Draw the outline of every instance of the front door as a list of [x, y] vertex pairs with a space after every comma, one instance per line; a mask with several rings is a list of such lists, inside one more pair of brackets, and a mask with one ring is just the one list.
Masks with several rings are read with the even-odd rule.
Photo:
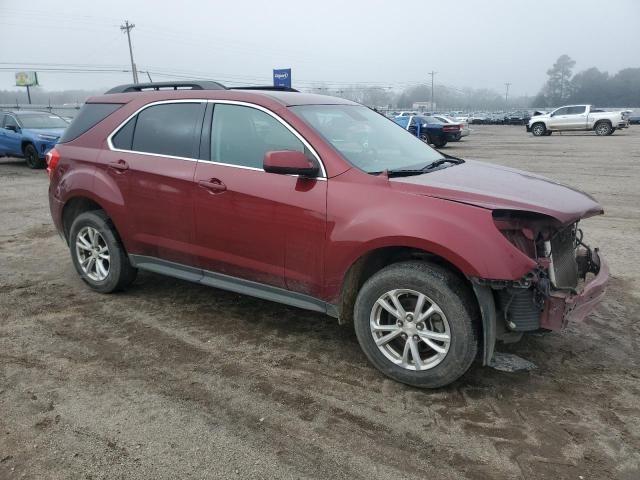
[[567, 125], [570, 121], [569, 114], [569, 107], [563, 107], [554, 111], [551, 116], [549, 120], [548, 125], [553, 130], [565, 130], [568, 128]]
[[22, 155], [22, 148], [21, 144], [22, 136], [19, 131], [20, 127], [16, 119], [11, 114], [5, 114], [0, 131], [0, 153], [16, 156]]
[[217, 103], [213, 110], [213, 122], [209, 129], [205, 128], [209, 152], [208, 159], [198, 161], [195, 176], [195, 241], [199, 264], [206, 272], [213, 272], [283, 288], [314, 296], [319, 293], [322, 275], [326, 217], [326, 180], [267, 173], [262, 168], [264, 154], [269, 151], [282, 150], [299, 150], [313, 156], [300, 138], [275, 116], [260, 108], [240, 104]]

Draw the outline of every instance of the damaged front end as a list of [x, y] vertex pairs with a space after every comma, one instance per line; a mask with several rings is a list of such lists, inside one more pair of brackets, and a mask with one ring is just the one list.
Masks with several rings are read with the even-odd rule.
[[[583, 242], [583, 233], [578, 227], [578, 220], [566, 225], [548, 216], [534, 213], [503, 210], [496, 210], [493, 214], [494, 222], [499, 231], [520, 251], [536, 262], [536, 267], [521, 279], [512, 281], [473, 279], [474, 287], [480, 301], [485, 328], [484, 363], [491, 361], [495, 339], [510, 342], [519, 340], [523, 333], [544, 330], [558, 330], [564, 328], [571, 321], [582, 321], [603, 298], [609, 274], [608, 266], [596, 248], [592, 248]], [[487, 304], [487, 287], [491, 289], [493, 301], [495, 328], [487, 327], [488, 319], [484, 317], [492, 307]], [[484, 289], [484, 295], [478, 295]]]

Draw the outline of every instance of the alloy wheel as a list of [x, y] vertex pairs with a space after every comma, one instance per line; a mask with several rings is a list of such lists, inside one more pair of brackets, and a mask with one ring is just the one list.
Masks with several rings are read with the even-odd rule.
[[442, 362], [448, 353], [451, 343], [451, 331], [445, 315], [438, 305], [431, 299], [422, 293], [408, 289], [395, 289], [387, 292], [380, 296], [373, 306], [370, 317], [370, 330], [378, 349], [393, 363], [407, 370], [421, 371], [433, 368]]
[[110, 256], [107, 244], [103, 237], [98, 230], [90, 226], [86, 226], [81, 229], [76, 237], [75, 249], [78, 262], [84, 274], [90, 279], [94, 281], [102, 281], [106, 279], [109, 273], [110, 265]]
[[545, 131], [545, 127], [541, 125], [536, 125], [533, 127], [533, 131], [534, 135], [539, 136], [541, 136]]

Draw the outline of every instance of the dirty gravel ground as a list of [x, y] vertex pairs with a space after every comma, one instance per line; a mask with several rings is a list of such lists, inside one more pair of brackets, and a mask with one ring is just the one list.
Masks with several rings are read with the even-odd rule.
[[583, 325], [571, 325], [566, 332], [528, 337], [519, 344], [499, 347], [502, 352], [514, 352], [538, 365], [533, 372], [505, 373], [477, 366], [453, 386], [437, 391], [422, 391], [389, 381], [367, 364], [352, 331], [320, 315], [143, 272], [127, 293], [105, 296], [90, 291], [75, 274], [66, 249], [49, 220], [46, 174], [11, 159], [0, 160], [0, 478], [108, 478], [218, 478], [571, 479], [640, 479], [640, 356], [638, 352], [640, 288], [640, 126], [604, 138], [580, 134], [533, 138], [520, 127], [477, 127], [465, 141], [445, 147], [450, 154], [524, 168], [588, 191], [605, 204], [606, 216], [584, 222], [586, 240], [602, 248], [610, 262], [613, 276], [606, 301]]

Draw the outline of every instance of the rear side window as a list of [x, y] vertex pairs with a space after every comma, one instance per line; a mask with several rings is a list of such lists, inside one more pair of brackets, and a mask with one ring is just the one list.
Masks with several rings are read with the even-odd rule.
[[[134, 132], [131, 150], [141, 152], [190, 158], [197, 158], [199, 146], [200, 131], [204, 114], [204, 105], [200, 103], [175, 103], [150, 106], [138, 114], [135, 128], [129, 126], [131, 120], [123, 129], [133, 128]], [[126, 143], [126, 135], [123, 135], [122, 142]]]
[[58, 143], [65, 143], [73, 140], [81, 135], [103, 120], [118, 109], [124, 104], [102, 103], [85, 103], [82, 107], [77, 115], [72, 122], [66, 129]]

